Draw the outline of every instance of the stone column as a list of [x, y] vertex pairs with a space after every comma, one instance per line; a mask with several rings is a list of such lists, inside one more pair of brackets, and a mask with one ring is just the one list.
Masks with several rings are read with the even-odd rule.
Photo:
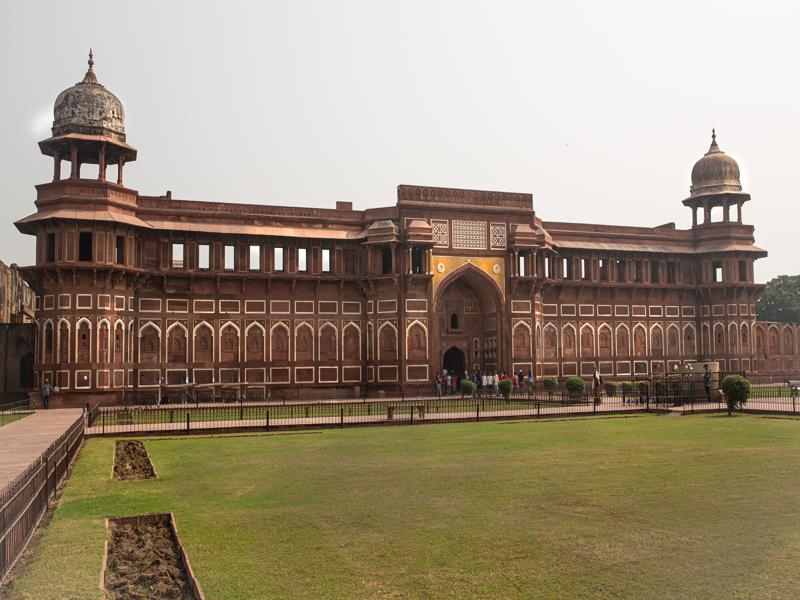
[[124, 160], [121, 155], [118, 160], [118, 165], [117, 184], [119, 185], [123, 185], [123, 170]]
[[77, 145], [73, 142], [70, 149], [71, 171], [70, 178], [79, 178], [80, 174], [80, 169], [78, 161], [78, 152]]
[[59, 181], [61, 178], [61, 158], [60, 154], [57, 150], [53, 155], [54, 161], [54, 166], [53, 181]]
[[100, 148], [98, 158], [98, 181], [106, 181], [106, 165], [105, 142], [102, 142]]

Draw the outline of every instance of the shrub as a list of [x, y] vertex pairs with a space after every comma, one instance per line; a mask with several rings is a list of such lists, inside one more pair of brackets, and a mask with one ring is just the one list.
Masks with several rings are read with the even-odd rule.
[[462, 379], [459, 385], [460, 390], [462, 395], [473, 396], [476, 390], [476, 386], [471, 380], [467, 379]]
[[504, 379], [499, 382], [499, 388], [505, 399], [509, 399], [513, 385], [513, 381], [510, 379]]
[[610, 397], [614, 397], [617, 391], [617, 384], [613, 382], [605, 382], [604, 387], [606, 394]]
[[585, 387], [585, 383], [582, 378], [578, 377], [568, 377], [565, 382], [565, 386], [567, 391], [572, 394], [578, 394], [583, 393]]
[[543, 382], [544, 388], [548, 391], [553, 391], [557, 388], [558, 384], [558, 379], [552, 376], [548, 376], [543, 378]]
[[735, 408], [741, 408], [747, 401], [750, 395], [751, 389], [749, 381], [741, 375], [728, 375], [723, 380], [721, 386], [730, 415]]
[[625, 381], [627, 382], [622, 382], [621, 386], [622, 388], [622, 392], [626, 397], [631, 395], [633, 392], [633, 384], [630, 382]]

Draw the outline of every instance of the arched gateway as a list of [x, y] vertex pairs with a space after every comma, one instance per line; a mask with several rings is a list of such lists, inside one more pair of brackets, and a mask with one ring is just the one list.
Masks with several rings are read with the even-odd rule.
[[493, 279], [473, 264], [467, 264], [448, 275], [438, 287], [435, 297], [436, 322], [438, 335], [438, 354], [442, 368], [456, 372], [479, 370], [491, 372], [502, 369], [502, 320], [503, 306], [498, 288]]

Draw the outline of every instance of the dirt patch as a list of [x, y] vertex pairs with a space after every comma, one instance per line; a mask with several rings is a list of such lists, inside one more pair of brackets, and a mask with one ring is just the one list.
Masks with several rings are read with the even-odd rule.
[[118, 441], [116, 445], [114, 461], [114, 478], [120, 480], [139, 480], [157, 477], [144, 444], [138, 440], [131, 440], [129, 441]]
[[136, 517], [126, 517], [109, 520], [110, 541], [108, 545], [106, 562], [103, 574], [103, 584], [110, 599], [160, 599], [193, 600], [202, 599], [203, 595], [192, 573], [184, 552], [179, 544], [171, 514], [155, 514]]

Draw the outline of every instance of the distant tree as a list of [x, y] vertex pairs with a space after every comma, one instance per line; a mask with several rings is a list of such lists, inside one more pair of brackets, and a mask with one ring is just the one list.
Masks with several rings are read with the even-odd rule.
[[757, 319], [764, 321], [774, 321], [786, 323], [800, 323], [800, 275], [791, 276], [783, 275], [770, 280], [756, 305]]

